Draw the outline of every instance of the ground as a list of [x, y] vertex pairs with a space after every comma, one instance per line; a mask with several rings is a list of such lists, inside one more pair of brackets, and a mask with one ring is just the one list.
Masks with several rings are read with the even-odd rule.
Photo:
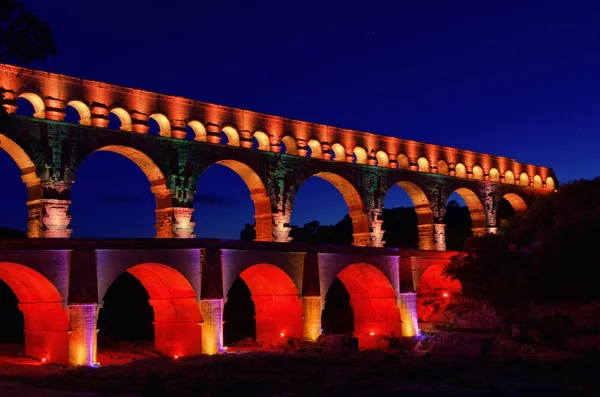
[[[594, 381], [596, 360], [590, 358], [562, 359], [544, 359], [520, 356], [492, 355], [487, 361], [479, 354], [455, 354], [445, 349], [433, 350], [427, 355], [400, 351], [388, 352], [372, 352], [329, 351], [312, 348], [307, 349], [277, 350], [178, 358], [146, 357], [139, 346], [138, 353], [127, 354], [116, 351], [105, 351], [99, 356], [113, 363], [131, 361], [122, 365], [103, 365], [99, 368], [81, 368], [65, 369], [50, 365], [41, 365], [31, 360], [6, 353], [0, 361], [0, 396], [6, 397], [53, 396], [79, 397], [122, 396], [233, 396], [237, 395], [284, 396], [384, 396], [391, 395], [430, 396], [551, 396], [555, 395], [584, 396], [598, 396]], [[158, 394], [163, 386], [167, 394]]]

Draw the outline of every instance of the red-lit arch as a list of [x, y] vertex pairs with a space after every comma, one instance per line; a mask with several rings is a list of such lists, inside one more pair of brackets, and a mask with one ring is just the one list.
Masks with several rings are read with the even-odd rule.
[[344, 268], [337, 276], [345, 286], [350, 296], [350, 303], [354, 312], [354, 334], [359, 340], [359, 348], [376, 348], [376, 335], [401, 336], [400, 315], [395, 291], [391, 283], [381, 270], [367, 263], [357, 263]]
[[186, 356], [200, 354], [202, 350], [201, 328], [202, 318], [194, 290], [189, 281], [178, 271], [171, 267], [157, 263], [144, 263], [132, 267], [126, 270], [139, 280], [150, 296], [149, 302], [153, 309], [154, 315], [155, 339], [155, 347], [157, 351], [169, 356]]
[[25, 329], [25, 355], [38, 359], [63, 365], [69, 365], [69, 339], [68, 332], [70, 328], [68, 315], [64, 305], [63, 299], [54, 285], [40, 273], [30, 268], [17, 263], [5, 262], [0, 262], [0, 278], [12, 289], [19, 301], [19, 308], [23, 313]]
[[416, 289], [419, 321], [424, 322], [438, 322], [443, 321], [444, 311], [448, 304], [459, 297], [462, 291], [462, 287], [459, 281], [448, 278], [443, 276], [444, 264], [435, 264], [430, 266], [423, 272], [418, 281]]
[[286, 337], [303, 338], [303, 323], [302, 319], [303, 311], [298, 289], [289, 275], [279, 268], [270, 264], [257, 264], [246, 269], [240, 275], [251, 291], [253, 301], [255, 305], [256, 331], [256, 340], [275, 345], [280, 341], [282, 336]]
[[333, 185], [342, 195], [348, 207], [349, 215], [352, 220], [354, 241], [353, 245], [360, 246], [366, 246], [370, 244], [370, 237], [368, 220], [363, 208], [362, 198], [354, 186], [348, 181], [342, 177], [336, 174], [328, 172], [321, 172], [313, 175], [314, 177], [318, 177], [327, 181]]

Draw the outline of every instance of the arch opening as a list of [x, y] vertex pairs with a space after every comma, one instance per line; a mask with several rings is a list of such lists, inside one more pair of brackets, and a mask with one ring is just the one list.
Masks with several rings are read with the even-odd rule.
[[524, 172], [522, 172], [519, 177], [520, 186], [529, 186], [530, 184], [530, 179], [528, 175]]
[[459, 281], [448, 278], [443, 276], [443, 271], [446, 265], [436, 264], [428, 267], [420, 277], [416, 287], [417, 297], [417, 312], [420, 325], [421, 328], [427, 328], [432, 325], [446, 322], [445, 312], [448, 305], [459, 302], [462, 294], [462, 287]]
[[491, 168], [489, 172], [489, 180], [493, 182], [499, 182], [500, 180], [500, 175], [499, 171], [495, 168]]
[[420, 157], [417, 161], [418, 169], [419, 172], [430, 172], [430, 165], [429, 160], [424, 157]]
[[362, 147], [358, 146], [354, 148], [353, 152], [355, 156], [355, 159], [354, 163], [359, 164], [367, 164], [367, 151]]
[[366, 263], [356, 263], [344, 268], [337, 276], [344, 285], [349, 295], [354, 317], [354, 336], [359, 339], [359, 349], [369, 349], [377, 347], [377, 336], [382, 335], [393, 337], [401, 337], [400, 314], [396, 298], [396, 293], [391, 283], [380, 269]]
[[322, 159], [322, 147], [320, 142], [314, 139], [312, 139], [307, 142], [307, 147], [308, 151], [307, 156], [308, 157], [319, 159]]
[[505, 183], [508, 184], [515, 184], [515, 182], [514, 175], [512, 171], [509, 170], [505, 172]]
[[446, 212], [444, 219], [446, 226], [446, 231], [447, 249], [460, 251], [463, 249], [465, 240], [474, 235], [485, 235], [487, 223], [483, 205], [481, 201], [474, 192], [467, 188], [458, 188], [450, 196], [446, 205]]
[[513, 216], [522, 216], [527, 213], [528, 207], [526, 203], [523, 198], [518, 195], [514, 193], [506, 193], [500, 201], [496, 215], [497, 219], [496, 224], [500, 229], [501, 233], [507, 227], [510, 220]]
[[[198, 226], [197, 235], [201, 237], [235, 239], [262, 241], [273, 241], [271, 205], [265, 186], [260, 177], [248, 166], [236, 160], [220, 160], [206, 170], [200, 178], [194, 203], [195, 215]], [[240, 223], [240, 235], [231, 235], [231, 224]], [[228, 196], [223, 196], [221, 188], [224, 184], [228, 185]], [[244, 214], [253, 213], [253, 218], [240, 219]], [[242, 199], [249, 196], [250, 200]], [[206, 210], [211, 207], [211, 211]]]
[[322, 327], [323, 334], [339, 334], [352, 336], [354, 332], [354, 312], [351, 305], [348, 291], [339, 277], [336, 277], [330, 286], [325, 297], [325, 302], [321, 317]]
[[122, 108], [116, 107], [111, 110], [109, 114], [109, 121], [108, 128], [113, 129], [117, 129], [130, 132], [132, 131], [132, 120], [130, 114], [126, 110]]
[[444, 175], [448, 175], [449, 174], [449, 170], [447, 162], [442, 159], [441, 159], [437, 161], [438, 174]]
[[151, 135], [156, 136], [171, 137], [171, 128], [170, 123], [166, 116], [160, 113], [156, 113], [149, 116], [148, 121], [148, 134]]
[[[99, 311], [99, 336], [119, 335], [118, 337], [137, 341], [141, 338], [147, 340], [154, 339], [154, 349], [164, 355], [172, 357], [176, 356], [180, 357], [199, 354], [202, 352], [201, 328], [202, 318], [195, 292], [190, 283], [180, 272], [171, 267], [157, 263], [142, 263], [129, 268], [114, 281], [101, 298], [107, 304]], [[144, 322], [142, 324], [134, 323], [135, 320]], [[131, 293], [133, 287], [136, 297]], [[126, 301], [131, 298], [134, 303]], [[153, 323], [148, 324], [151, 318]]]
[[207, 142], [207, 133], [205, 128], [203, 124], [196, 120], [192, 120], [187, 124], [186, 129], [186, 140], [191, 140], [201, 142]]
[[378, 151], [375, 156], [377, 161], [377, 165], [381, 167], [389, 167], [389, 160], [388, 156], [385, 152], [381, 151]]
[[546, 182], [546, 188], [552, 190], [556, 189], [555, 188], [555, 183], [552, 177], [547, 177]]
[[69, 365], [69, 339], [68, 332], [70, 328], [67, 310], [63, 307], [64, 303], [62, 297], [56, 288], [48, 279], [38, 272], [20, 264], [9, 262], [0, 262], [0, 280], [8, 286], [18, 301], [18, 308], [22, 313], [24, 332], [24, 349], [25, 355], [41, 361], [63, 365]]
[[221, 135], [221, 139], [220, 143], [223, 145], [237, 146], [238, 148], [240, 145], [240, 136], [238, 132], [235, 128], [228, 126], [226, 126], [222, 128]]
[[[146, 154], [129, 147], [113, 145], [99, 148], [84, 160], [76, 175], [78, 181], [73, 185], [71, 211], [74, 237], [147, 237], [168, 238], [172, 237], [171, 215], [171, 196], [166, 184], [166, 180], [161, 170]], [[101, 193], [97, 192], [100, 185], [102, 188]], [[148, 192], [148, 187], [154, 198]], [[154, 225], [155, 232], [151, 231]]]
[[404, 154], [399, 154], [397, 158], [398, 166], [399, 170], [400, 169], [408, 170], [410, 167], [410, 163], [408, 157]]
[[255, 149], [265, 151], [270, 151], [270, 141], [269, 137], [265, 132], [261, 131], [256, 131], [253, 135], [253, 149]]
[[346, 161], [345, 156], [345, 148], [339, 143], [335, 143], [331, 146], [332, 156], [334, 161], [339, 161], [343, 162]]
[[25, 92], [20, 95], [17, 99], [16, 104], [17, 107], [16, 112], [17, 115], [28, 117], [41, 118], [41, 119], [45, 118], [45, 107], [44, 102], [40, 96], [36, 94], [29, 92]]
[[474, 180], [483, 180], [484, 178], [484, 176], [482, 168], [480, 166], [476, 165], [477, 166], [474, 166], [472, 171]]
[[91, 126], [91, 113], [89, 108], [86, 104], [81, 101], [77, 100], [73, 100], [68, 102], [65, 110], [65, 121], [75, 123], [82, 125]]
[[467, 175], [466, 168], [462, 163], [458, 163], [457, 165], [456, 163], [455, 169], [456, 177], [461, 178], [467, 178]]
[[536, 189], [541, 189], [543, 186], [542, 180], [540, 176], [535, 174], [533, 182], [533, 187]]
[[281, 140], [281, 153], [283, 153], [291, 155], [298, 155], [298, 153], [296, 141], [293, 137], [286, 135]]
[[303, 310], [298, 289], [289, 275], [279, 268], [271, 264], [255, 264], [244, 270], [239, 276], [248, 287], [255, 310], [255, 327], [256, 341], [271, 345], [280, 345], [288, 337], [301, 339], [303, 335]]

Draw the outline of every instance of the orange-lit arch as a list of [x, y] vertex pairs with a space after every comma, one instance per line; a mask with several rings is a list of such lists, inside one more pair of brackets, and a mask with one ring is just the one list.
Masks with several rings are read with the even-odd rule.
[[348, 207], [349, 214], [352, 220], [353, 227], [354, 245], [361, 246], [369, 245], [370, 241], [369, 227], [367, 217], [364, 212], [362, 198], [354, 186], [348, 181], [339, 175], [328, 172], [321, 172], [314, 175], [313, 176], [321, 178], [331, 183], [342, 195]]
[[139, 280], [150, 296], [149, 302], [153, 309], [154, 314], [155, 344], [156, 350], [168, 356], [184, 356], [200, 354], [202, 350], [201, 329], [202, 318], [195, 293], [189, 281], [178, 271], [168, 266], [157, 263], [144, 263], [132, 267], [126, 270]]
[[526, 174], [528, 173], [522, 172], [519, 177], [520, 186], [529, 186], [530, 184], [530, 180], [529, 175]]
[[303, 323], [302, 319], [303, 313], [302, 303], [299, 297], [299, 291], [290, 276], [278, 267], [270, 264], [257, 264], [246, 269], [240, 275], [250, 290], [255, 307], [256, 319], [256, 340], [275, 345], [283, 337], [303, 338]]
[[67, 106], [73, 107], [78, 113], [80, 117], [79, 124], [89, 126], [91, 125], [91, 113], [89, 108], [86, 104], [81, 101], [77, 100], [73, 100], [69, 102], [68, 101]]
[[438, 173], [443, 175], [447, 175], [449, 174], [449, 170], [448, 165], [445, 160], [441, 159], [437, 162]]
[[376, 157], [378, 165], [378, 166], [383, 167], [389, 167], [389, 160], [388, 156], [385, 152], [380, 150], [376, 153]]
[[234, 128], [230, 126], [226, 126], [222, 128], [223, 134], [224, 132], [227, 137], [228, 141], [227, 145], [234, 146], [240, 146], [240, 136], [237, 130]]
[[541, 189], [543, 185], [541, 177], [539, 175], [535, 175], [534, 178], [533, 183], [533, 187], [537, 189]]
[[436, 322], [443, 321], [444, 314], [444, 310], [451, 301], [460, 297], [462, 290], [461, 282], [443, 276], [444, 264], [434, 264], [427, 268], [420, 277], [416, 287], [417, 297], [417, 308], [419, 321], [426, 322]]
[[546, 188], [549, 189], [555, 189], [555, 183], [552, 177], [548, 177], [546, 180]]
[[359, 146], [355, 147], [353, 151], [356, 157], [356, 164], [367, 164], [367, 151], [362, 147]]
[[484, 178], [483, 171], [481, 167], [477, 165], [475, 166], [474, 166], [472, 171], [473, 175], [473, 179], [478, 180], [483, 180]]
[[258, 144], [258, 150], [266, 151], [270, 151], [270, 142], [269, 137], [265, 132], [261, 131], [256, 131], [253, 136], [257, 140]]
[[357, 263], [344, 268], [337, 276], [345, 286], [350, 296], [350, 301], [354, 314], [354, 334], [359, 340], [359, 348], [375, 348], [376, 335], [401, 336], [400, 314], [396, 299], [396, 294], [390, 281], [378, 268], [366, 263]]
[[35, 166], [30, 158], [21, 147], [5, 135], [0, 134], [0, 149], [4, 150], [15, 162], [19, 168], [22, 174], [21, 179], [26, 184], [28, 192], [28, 201], [30, 202], [41, 199], [42, 195], [42, 190], [40, 180], [37, 174]]
[[111, 109], [111, 113], [115, 114], [118, 118], [121, 124], [120, 128], [119, 129], [123, 131], [126, 131], [131, 132], [132, 130], [132, 120], [130, 114], [125, 109], [118, 107], [114, 107], [116, 108]]
[[205, 128], [203, 124], [198, 121], [194, 120], [193, 120], [188, 123], [188, 125], [192, 130], [194, 133], [194, 141], [205, 142], [207, 141], [207, 133]]
[[248, 166], [236, 160], [221, 160], [216, 163], [227, 167], [239, 175], [247, 186], [250, 192], [250, 196], [254, 203], [256, 224], [255, 226], [256, 236], [256, 241], [273, 241], [271, 205], [266, 189], [262, 181], [255, 171]]
[[10, 287], [18, 299], [19, 303], [19, 308], [23, 313], [25, 329], [25, 354], [30, 357], [63, 365], [69, 365], [69, 339], [68, 332], [70, 328], [68, 315], [62, 297], [54, 285], [41, 274], [30, 268], [17, 263], [5, 262], [0, 262], [0, 279]]
[[491, 168], [489, 172], [489, 180], [493, 182], [499, 182], [500, 180], [500, 176], [499, 171], [495, 168]]
[[408, 181], [401, 181], [395, 184], [402, 188], [408, 195], [411, 199], [415, 208], [418, 220], [419, 240], [419, 249], [426, 250], [434, 250], [434, 244], [433, 213], [428, 199], [423, 190], [419, 186], [412, 182]]
[[345, 150], [344, 146], [339, 143], [334, 143], [331, 147], [332, 150], [334, 154], [334, 161], [340, 161], [342, 162], [346, 160], [345, 157]]
[[318, 140], [314, 139], [310, 139], [307, 144], [310, 147], [311, 151], [310, 157], [313, 158], [321, 159], [322, 157], [322, 148], [321, 144]]
[[458, 163], [455, 167], [456, 177], [461, 178], [465, 178], [467, 177], [466, 168], [462, 163]]
[[484, 209], [483, 205], [481, 201], [473, 191], [467, 188], [459, 188], [454, 191], [464, 200], [467, 205], [469, 209], [470, 215], [472, 222], [472, 227], [474, 235], [480, 234], [484, 234], [486, 230], [487, 223]]
[[286, 135], [281, 140], [281, 141], [285, 146], [286, 150], [286, 154], [293, 155], [297, 155], [298, 151], [296, 141], [292, 136]]
[[527, 212], [528, 208], [527, 204], [526, 203], [523, 199], [523, 198], [518, 195], [514, 193], [508, 193], [503, 196], [504, 200], [505, 199], [510, 203], [512, 207], [515, 212], [515, 215], [522, 215]]
[[21, 94], [20, 93], [19, 98], [23, 98], [30, 102], [34, 109], [33, 117], [36, 118], [41, 118], [41, 119], [45, 118], [45, 107], [43, 99], [38, 95], [34, 93], [29, 92], [25, 92]]
[[417, 160], [418, 170], [420, 172], [430, 172], [430, 166], [429, 159], [428, 161], [425, 157], [421, 157]]
[[150, 116], [150, 118], [154, 119], [157, 123], [159, 127], [159, 135], [165, 137], [170, 137], [171, 135], [171, 126], [169, 121], [167, 117], [160, 113], [155, 113]]
[[508, 184], [515, 184], [515, 181], [513, 172], [509, 170], [508, 169], [505, 173], [505, 183]]
[[404, 154], [400, 154], [397, 156], [398, 168], [401, 169], [409, 169], [410, 165], [410, 163], [408, 157]]

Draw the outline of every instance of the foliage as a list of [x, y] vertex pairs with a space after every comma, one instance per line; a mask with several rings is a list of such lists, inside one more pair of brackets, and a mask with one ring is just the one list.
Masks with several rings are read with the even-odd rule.
[[538, 196], [525, 216], [512, 218], [502, 235], [488, 235], [468, 240], [463, 254], [454, 257], [445, 270], [446, 275], [461, 282], [465, 296], [487, 300], [499, 306], [514, 306], [531, 302], [546, 304], [561, 302], [586, 302], [592, 300], [600, 300], [600, 289], [597, 285], [596, 274], [600, 263], [597, 248], [600, 226], [600, 177], [592, 180], [579, 180], [564, 185], [555, 193], [545, 196]]

